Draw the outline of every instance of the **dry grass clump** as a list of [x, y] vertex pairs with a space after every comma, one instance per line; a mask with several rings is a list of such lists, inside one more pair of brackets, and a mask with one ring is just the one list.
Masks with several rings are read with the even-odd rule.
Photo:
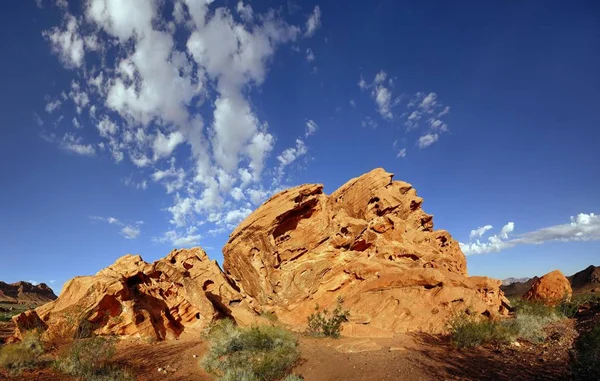
[[44, 347], [37, 331], [31, 331], [24, 333], [22, 342], [0, 346], [0, 367], [6, 369], [11, 375], [17, 375], [26, 370], [35, 369], [43, 365], [44, 361], [41, 357], [44, 353]]
[[289, 375], [290, 371], [298, 361], [300, 354], [296, 337], [281, 327], [263, 325], [244, 328], [238, 327], [230, 320], [223, 320], [211, 328], [208, 337], [211, 345], [208, 353], [201, 362], [201, 366], [208, 372], [216, 376], [222, 381], [259, 381], [280, 380], [284, 379], [288, 381], [299, 380], [298, 376]]
[[536, 303], [520, 301], [515, 303], [515, 314], [514, 318], [492, 321], [485, 317], [468, 315], [465, 311], [454, 316], [450, 323], [450, 331], [453, 344], [457, 347], [475, 347], [489, 343], [509, 343], [518, 340], [522, 340], [537, 344], [544, 342], [548, 336], [544, 328], [550, 323], [566, 318], [561, 314], [556, 312], [555, 308]]
[[70, 346], [62, 350], [55, 362], [55, 368], [60, 372], [86, 380], [93, 381], [124, 381], [135, 380], [134, 376], [127, 371], [120, 369], [114, 364], [111, 361], [116, 352], [115, 345], [116, 338], [111, 337], [96, 336], [91, 338], [74, 340]]

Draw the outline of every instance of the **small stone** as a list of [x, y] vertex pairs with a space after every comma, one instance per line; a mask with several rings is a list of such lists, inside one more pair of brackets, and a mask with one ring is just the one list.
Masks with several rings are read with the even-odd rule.
[[197, 358], [198, 357], [195, 353], [193, 356], [193, 358]]
[[159, 372], [163, 372], [163, 368], [160, 368], [159, 366], [158, 371]]

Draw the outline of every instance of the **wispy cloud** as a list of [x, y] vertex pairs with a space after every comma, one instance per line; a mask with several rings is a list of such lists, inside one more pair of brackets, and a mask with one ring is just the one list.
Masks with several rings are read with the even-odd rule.
[[105, 222], [109, 224], [114, 225], [121, 227], [120, 234], [127, 239], [134, 239], [138, 237], [141, 233], [141, 226], [145, 223], [142, 221], [135, 221], [134, 223], [128, 224], [125, 223], [116, 218], [112, 217], [90, 216], [89, 218], [94, 221]]
[[537, 245], [553, 241], [561, 241], [565, 242], [574, 241], [579, 241], [600, 240], [600, 216], [593, 213], [586, 214], [582, 212], [576, 216], [572, 216], [569, 223], [561, 224], [543, 228], [533, 231], [523, 233], [511, 238], [511, 236], [515, 228], [514, 222], [510, 222], [503, 226], [499, 233], [488, 237], [487, 241], [481, 241], [479, 238], [483, 237], [487, 231], [491, 230], [492, 226], [488, 225], [472, 230], [470, 236], [470, 242], [466, 243], [460, 243], [461, 248], [466, 255], [490, 253], [491, 252], [498, 252], [519, 245]]
[[[284, 14], [273, 9], [256, 12], [248, 2], [236, 2], [229, 8], [222, 2], [175, 2], [172, 8], [160, 1], [107, 2], [103, 0], [88, 0], [84, 13], [72, 13], [80, 9], [58, 5], [62, 16], [61, 22], [42, 33], [47, 42], [72, 79], [55, 97], [46, 99], [45, 107], [53, 116], [70, 121], [67, 131], [58, 135], [46, 131], [45, 138], [67, 151], [87, 156], [105, 155], [118, 164], [131, 163], [140, 173], [123, 181], [126, 185], [145, 190], [152, 183], [162, 184], [173, 203], [163, 210], [170, 214], [165, 235], [170, 242], [190, 243], [199, 239], [202, 233], [189, 231], [191, 227], [213, 230], [224, 228], [215, 221], [209, 221], [208, 216], [214, 213], [233, 213], [253, 207], [250, 195], [267, 194], [278, 188], [283, 171], [298, 170], [291, 163], [307, 154], [306, 138], [315, 133], [317, 124], [309, 120], [305, 131], [298, 130], [299, 140], [291, 147], [280, 147], [266, 120], [261, 120], [251, 101], [252, 88], [260, 89], [268, 76], [277, 51], [287, 45], [299, 46], [299, 39], [314, 36], [322, 25], [321, 9], [317, 6], [295, 26], [283, 18]], [[123, 224], [121, 234], [129, 239], [141, 235], [136, 224]], [[307, 60], [314, 61], [316, 57], [312, 49], [304, 47]], [[68, 102], [74, 106], [75, 112], [65, 106]]]

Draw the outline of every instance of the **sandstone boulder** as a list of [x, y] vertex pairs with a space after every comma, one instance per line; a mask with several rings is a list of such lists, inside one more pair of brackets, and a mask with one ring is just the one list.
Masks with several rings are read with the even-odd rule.
[[529, 301], [540, 302], [552, 306], [556, 305], [565, 299], [570, 299], [572, 295], [572, 289], [569, 281], [560, 270], [555, 270], [538, 279], [532, 284], [530, 290], [522, 298]]
[[459, 309], [491, 317], [507, 313], [508, 302], [499, 288], [501, 281], [482, 277], [467, 277], [465, 256], [447, 231], [433, 229], [433, 218], [421, 209], [422, 200], [410, 184], [392, 180], [393, 175], [379, 168], [366, 174], [351, 180], [329, 196], [323, 193], [323, 186], [318, 184], [303, 185], [277, 194], [267, 201], [238, 226], [223, 249], [225, 271], [247, 299], [254, 299], [263, 310], [275, 313], [281, 321], [302, 330], [316, 304], [326, 307], [334, 305], [338, 297], [343, 297], [345, 308], [350, 310], [350, 322], [344, 326], [343, 334], [351, 336], [389, 336], [397, 332], [417, 330], [435, 333], [445, 331], [448, 318]]
[[46, 334], [54, 337], [64, 335], [63, 330], [71, 328], [74, 335], [109, 334], [162, 339], [178, 338], [183, 332], [202, 330], [215, 319], [229, 317], [243, 324], [250, 324], [256, 315], [242, 296], [228, 281], [215, 261], [211, 261], [201, 248], [186, 250], [174, 250], [167, 257], [151, 264], [144, 262], [139, 255], [127, 255], [117, 260], [114, 264], [92, 276], [76, 277], [67, 283], [57, 300], [21, 315], [13, 319], [19, 330], [29, 329], [30, 321], [41, 322], [49, 328]]

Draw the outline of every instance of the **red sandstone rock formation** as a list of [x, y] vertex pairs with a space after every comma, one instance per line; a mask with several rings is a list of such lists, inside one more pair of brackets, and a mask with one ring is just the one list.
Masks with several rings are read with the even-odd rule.
[[445, 331], [447, 319], [457, 310], [470, 310], [490, 317], [506, 313], [507, 301], [499, 289], [500, 281], [482, 277], [467, 277], [465, 256], [447, 231], [433, 230], [432, 216], [421, 210], [422, 200], [409, 183], [391, 180], [393, 175], [379, 168], [366, 174], [351, 180], [329, 196], [323, 194], [323, 185], [309, 184], [287, 190], [272, 197], [238, 226], [223, 249], [225, 271], [247, 298], [255, 299], [262, 308], [276, 313], [280, 320], [296, 327], [303, 327], [316, 304], [327, 307], [333, 305], [338, 297], [343, 297], [345, 308], [350, 310], [350, 324], [345, 325], [343, 334], [357, 336], [388, 336], [396, 332], [417, 330], [429, 332]]
[[[92, 276], [77, 277], [68, 282], [57, 300], [36, 309], [35, 316], [18, 316], [13, 319], [17, 326], [25, 329], [38, 317], [48, 328], [48, 334], [53, 335], [52, 330], [64, 329], [66, 325], [74, 325], [73, 330], [82, 334], [83, 329], [95, 334], [109, 334], [166, 339], [177, 338], [185, 331], [200, 331], [214, 320], [223, 317], [230, 317], [243, 324], [249, 324], [255, 316], [241, 296], [227, 280], [215, 261], [210, 261], [203, 249], [196, 248], [188, 250], [174, 250], [167, 257], [151, 264], [145, 263], [139, 255], [127, 255], [117, 260], [114, 264]], [[62, 334], [56, 331], [54, 336]]]
[[538, 279], [533, 283], [530, 289], [523, 297], [525, 300], [541, 302], [542, 303], [553, 306], [565, 299], [569, 299], [572, 295], [572, 289], [570, 283], [560, 270], [555, 270]]

